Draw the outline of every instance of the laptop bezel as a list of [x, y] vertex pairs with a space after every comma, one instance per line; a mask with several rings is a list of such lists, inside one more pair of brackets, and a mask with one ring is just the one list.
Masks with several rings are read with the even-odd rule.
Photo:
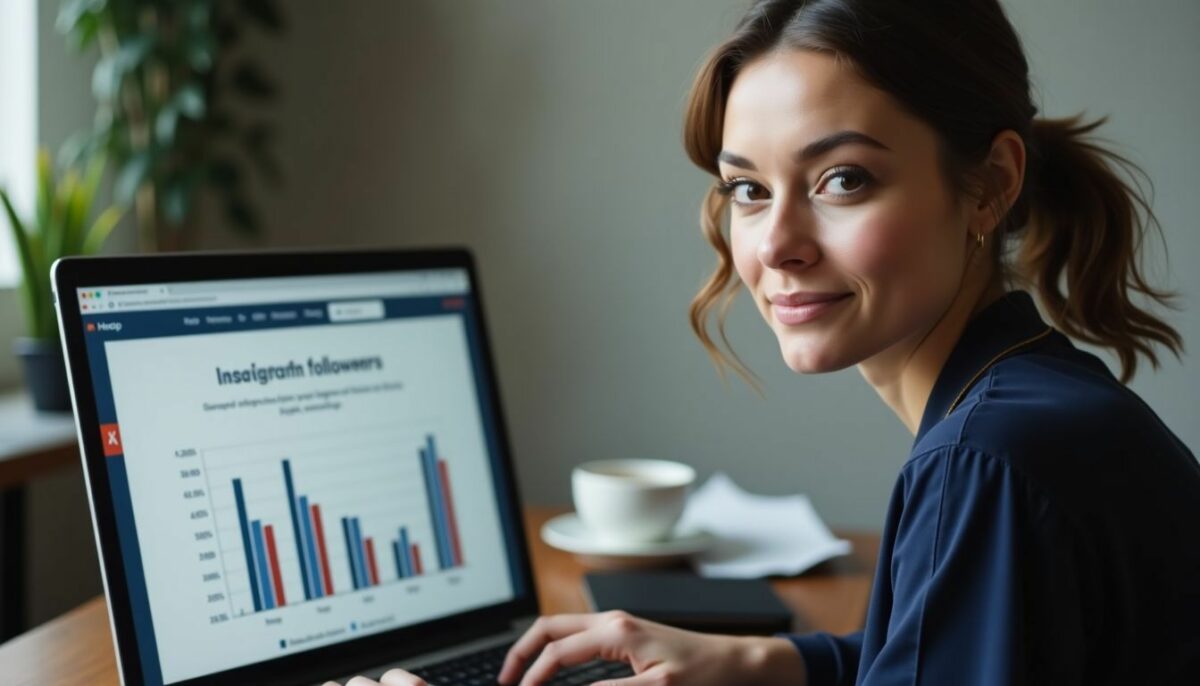
[[401, 628], [174, 683], [189, 686], [236, 682], [265, 684], [313, 681], [384, 663], [509, 629], [515, 622], [538, 615], [538, 603], [508, 435], [474, 259], [468, 249], [456, 247], [418, 250], [380, 249], [194, 253], [120, 257], [63, 258], [54, 264], [52, 277], [86, 483], [114, 637], [118, 665], [125, 684], [146, 684], [132, 613], [100, 432], [83, 428], [99, 426], [77, 290], [81, 288], [232, 279], [351, 274], [428, 269], [461, 268], [469, 274], [473, 315], [478, 323], [481, 365], [490, 408], [507, 500], [506, 505], [518, 559], [512, 563], [522, 577], [513, 600]]

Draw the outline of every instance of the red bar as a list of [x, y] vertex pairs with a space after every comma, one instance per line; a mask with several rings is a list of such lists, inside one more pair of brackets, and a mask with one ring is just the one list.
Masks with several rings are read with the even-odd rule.
[[329, 564], [319, 505], [313, 503], [310, 507], [320, 560], [324, 589], [325, 596], [333, 595], [332, 580]]
[[453, 504], [446, 460], [439, 460], [438, 465], [441, 484], [442, 498], [445, 505], [454, 558], [453, 565], [460, 567], [463, 563], [463, 559], [455, 513]]
[[411, 545], [411, 555], [415, 575], [420, 575], [423, 573], [420, 555], [418, 546], [415, 543]]
[[366, 538], [364, 543], [368, 565], [368, 570], [370, 577], [370, 585], [379, 585], [379, 579], [374, 546], [372, 538]]
[[284, 606], [286, 603], [277, 552], [276, 544], [272, 525], [266, 525], [264, 528], [264, 533], [267, 549], [269, 566], [271, 571], [274, 590], [274, 595], [276, 602], [276, 607]]

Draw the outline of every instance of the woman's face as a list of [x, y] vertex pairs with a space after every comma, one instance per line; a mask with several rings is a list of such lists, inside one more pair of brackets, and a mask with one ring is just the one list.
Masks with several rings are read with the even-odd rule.
[[724, 186], [731, 199], [731, 247], [736, 268], [759, 309], [776, 334], [786, 363], [796, 372], [829, 372], [862, 362], [889, 351], [902, 357], [932, 329], [959, 291], [970, 239], [967, 204], [957, 201], [942, 173], [935, 131], [905, 112], [889, 95], [867, 84], [849, 67], [824, 54], [800, 50], [776, 52], [746, 65], [736, 78], [727, 101], [719, 167]]

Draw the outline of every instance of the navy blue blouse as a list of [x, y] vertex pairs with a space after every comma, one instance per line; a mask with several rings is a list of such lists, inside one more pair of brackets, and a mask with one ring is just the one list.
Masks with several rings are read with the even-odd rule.
[[967, 327], [935, 383], [910, 456], [902, 468], [890, 501], [865, 630], [845, 637], [821, 633], [790, 637], [807, 661], [810, 686], [1085, 684], [1200, 684], [1200, 463], [1141, 400], [1117, 381], [1098, 358], [1080, 350], [1041, 320], [1029, 294], [1014, 291], [979, 313]]

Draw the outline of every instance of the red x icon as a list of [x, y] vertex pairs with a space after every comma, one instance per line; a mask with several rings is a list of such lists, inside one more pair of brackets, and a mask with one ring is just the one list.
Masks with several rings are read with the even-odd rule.
[[101, 424], [100, 427], [104, 456], [108, 457], [123, 455], [123, 450], [120, 437], [119, 426], [116, 422], [109, 424]]

